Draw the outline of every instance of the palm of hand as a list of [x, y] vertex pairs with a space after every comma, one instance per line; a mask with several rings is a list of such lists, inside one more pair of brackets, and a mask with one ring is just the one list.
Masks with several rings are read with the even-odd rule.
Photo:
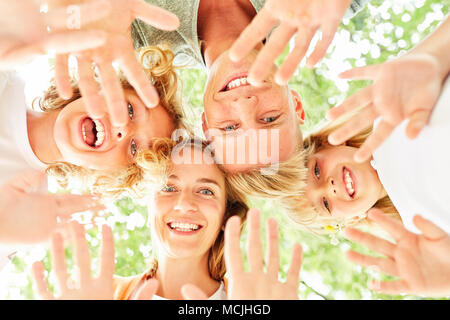
[[298, 287], [289, 282], [285, 283], [278, 281], [278, 279], [270, 278], [263, 272], [255, 272], [251, 273], [244, 273], [236, 276], [230, 279], [228, 297], [233, 300], [294, 300], [298, 299], [297, 289]]
[[418, 56], [414, 57], [406, 57], [381, 65], [378, 75], [375, 79], [373, 95], [375, 108], [381, 116], [396, 113], [393, 117], [387, 117], [384, 119], [395, 126], [405, 118], [410, 118], [417, 112], [431, 112], [439, 96], [441, 87], [442, 86], [438, 66], [434, 60], [427, 56]]
[[438, 239], [430, 239], [423, 235], [418, 235], [409, 233], [397, 242], [397, 247], [394, 256], [396, 263], [398, 274], [406, 283], [410, 292], [418, 292], [429, 296], [444, 295], [450, 293], [450, 283], [445, 286], [442, 279], [450, 279], [450, 237], [446, 235]]

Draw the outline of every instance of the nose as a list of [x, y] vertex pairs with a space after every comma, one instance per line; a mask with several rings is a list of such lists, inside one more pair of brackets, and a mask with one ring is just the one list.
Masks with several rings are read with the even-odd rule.
[[190, 195], [190, 193], [186, 191], [182, 191], [174, 208], [174, 210], [181, 211], [179, 212], [186, 213], [198, 210], [195, 202]]
[[327, 180], [327, 187], [329, 195], [330, 196], [336, 196], [337, 194], [337, 187], [334, 179], [332, 178], [334, 177], [329, 177]]
[[129, 133], [129, 129], [128, 125], [122, 125], [124, 126], [117, 127], [113, 127], [112, 130], [112, 138], [115, 139], [120, 142], [121, 141], [126, 138]]
[[243, 95], [234, 97], [233, 102], [236, 105], [242, 108], [255, 107], [258, 103], [258, 97], [255, 95], [246, 94], [248, 95]]

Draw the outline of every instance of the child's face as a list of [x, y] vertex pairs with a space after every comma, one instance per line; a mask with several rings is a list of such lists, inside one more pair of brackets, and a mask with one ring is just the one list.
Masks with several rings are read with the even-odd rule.
[[149, 206], [149, 216], [151, 217], [152, 239], [158, 243], [160, 248], [168, 257], [177, 258], [207, 257], [208, 251], [215, 241], [221, 228], [226, 206], [225, 180], [223, 174], [218, 168], [216, 164], [177, 164], [173, 166], [166, 186], [154, 196], [153, 204]]
[[353, 156], [357, 148], [345, 146], [336, 146], [332, 147], [326, 147], [310, 157], [307, 164], [308, 170], [308, 176], [306, 196], [312, 203], [322, 217], [336, 219], [348, 218], [353, 218], [364, 213], [374, 205], [380, 198], [384, 196], [384, 192], [376, 171], [372, 167], [369, 161], [362, 163], [357, 163], [353, 160]]
[[155, 137], [169, 137], [175, 128], [171, 115], [160, 105], [152, 109], [146, 107], [133, 90], [124, 90], [126, 98], [129, 104], [127, 110], [129, 117], [127, 124], [119, 128], [111, 125], [109, 114], [105, 113], [102, 118], [95, 122], [88, 116], [84, 103], [81, 98], [70, 103], [61, 110], [56, 120], [53, 132], [55, 141], [64, 161], [91, 169], [116, 169], [125, 167], [134, 162], [134, 157], [139, 150], [148, 148], [151, 139]]

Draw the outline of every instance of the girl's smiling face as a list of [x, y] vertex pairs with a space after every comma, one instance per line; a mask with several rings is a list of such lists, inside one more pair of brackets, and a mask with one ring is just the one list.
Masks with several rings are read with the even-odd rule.
[[113, 127], [107, 113], [101, 118], [95, 121], [89, 117], [82, 98], [73, 101], [60, 110], [54, 125], [53, 136], [64, 161], [91, 169], [113, 169], [124, 168], [134, 162], [134, 157], [140, 149], [146, 149], [154, 137], [169, 137], [175, 128], [173, 118], [162, 105], [150, 109], [146, 107], [133, 90], [124, 90], [128, 105], [127, 110], [129, 117], [128, 121], [123, 127]]
[[152, 238], [167, 255], [173, 258], [188, 258], [196, 256], [205, 257], [214, 243], [221, 229], [226, 207], [225, 176], [211, 160], [211, 164], [173, 164], [166, 186], [154, 195], [153, 203], [149, 207], [149, 214], [151, 218]]
[[331, 146], [320, 150], [311, 156], [308, 161], [308, 175], [306, 196], [322, 217], [326, 218], [331, 217], [334, 219], [349, 219], [360, 215], [364, 213], [374, 205], [378, 200], [386, 195], [376, 172], [372, 167], [369, 161], [362, 163], [356, 163], [353, 159], [354, 154], [358, 149], [353, 147], [345, 146]]

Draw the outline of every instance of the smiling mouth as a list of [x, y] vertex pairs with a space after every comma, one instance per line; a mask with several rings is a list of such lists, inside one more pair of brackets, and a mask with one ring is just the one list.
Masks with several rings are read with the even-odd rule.
[[248, 86], [250, 85], [247, 80], [247, 76], [240, 76], [232, 79], [219, 91], [222, 92], [229, 91], [231, 90], [239, 88], [239, 87]]
[[343, 180], [346, 191], [348, 195], [352, 198], [354, 198], [356, 192], [355, 183], [352, 177], [352, 175], [350, 171], [345, 167], [343, 169]]
[[179, 222], [174, 221], [172, 222], [167, 223], [167, 225], [170, 229], [179, 233], [191, 234], [196, 232], [200, 230], [203, 226], [198, 224], [191, 223]]
[[105, 139], [105, 128], [102, 122], [98, 120], [93, 119], [89, 117], [84, 118], [81, 123], [81, 128], [82, 138], [85, 143], [89, 146], [93, 148], [99, 148], [104, 143]]

